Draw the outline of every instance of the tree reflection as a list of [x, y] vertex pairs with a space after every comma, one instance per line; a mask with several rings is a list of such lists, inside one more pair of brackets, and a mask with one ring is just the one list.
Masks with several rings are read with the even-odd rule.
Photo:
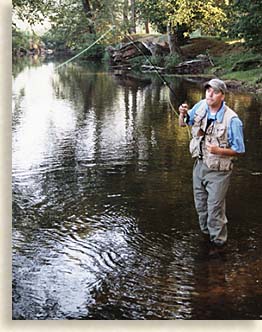
[[[241, 268], [241, 258], [251, 268], [260, 269], [255, 248], [259, 248], [261, 210], [259, 204], [261, 196], [257, 187], [262, 176], [257, 176], [255, 183], [250, 172], [260, 170], [261, 142], [260, 105], [249, 96], [228, 96], [228, 101], [244, 120], [247, 156], [238, 162], [229, 197], [230, 235], [234, 243], [229, 249], [235, 254], [227, 256], [228, 261], [217, 262], [208, 260], [206, 255], [199, 255], [201, 248], [197, 220], [193, 204], [191, 184], [192, 160], [188, 150], [189, 141], [186, 130], [178, 127], [177, 119], [169, 105], [169, 89], [153, 77], [137, 80], [129, 76], [118, 78], [88, 66], [70, 65], [54, 73], [54, 65], [50, 64], [19, 73], [14, 83], [13, 161], [14, 219], [14, 253], [16, 318], [22, 313], [31, 318], [39, 311], [41, 317], [47, 317], [45, 311], [55, 306], [56, 310], [48, 316], [53, 318], [158, 319], [221, 317], [232, 303], [228, 290], [240, 297], [233, 285]], [[172, 84], [180, 98], [172, 100], [176, 106], [185, 98], [191, 105], [200, 99], [203, 92], [195, 85], [184, 80], [177, 80]], [[250, 269], [245, 269], [238, 286], [248, 289], [246, 281], [250, 274]], [[247, 296], [254, 294], [258, 287], [250, 284]], [[251, 253], [256, 261], [253, 265], [248, 257]], [[23, 89], [17, 82], [24, 77]], [[35, 85], [40, 75], [42, 86]], [[242, 313], [247, 309], [243, 306], [238, 310]], [[247, 235], [249, 240], [249, 246], [245, 246]], [[246, 256], [239, 248], [246, 248]], [[26, 270], [27, 280], [22, 274]]]

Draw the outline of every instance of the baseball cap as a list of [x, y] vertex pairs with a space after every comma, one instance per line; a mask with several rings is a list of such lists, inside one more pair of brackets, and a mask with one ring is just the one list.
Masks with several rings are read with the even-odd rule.
[[212, 79], [204, 84], [204, 88], [206, 89], [210, 87], [214, 89], [215, 90], [221, 91], [224, 95], [226, 93], [227, 89], [227, 87], [223, 80], [218, 79], [214, 78], [216, 79]]

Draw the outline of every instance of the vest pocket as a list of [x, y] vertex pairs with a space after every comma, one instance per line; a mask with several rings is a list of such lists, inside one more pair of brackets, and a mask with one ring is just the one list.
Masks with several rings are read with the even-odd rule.
[[214, 136], [218, 138], [220, 138], [224, 137], [225, 132], [225, 128], [224, 125], [218, 124], [217, 124], [214, 129]]
[[214, 155], [208, 154], [208, 156], [204, 159], [206, 160], [204, 160], [207, 167], [213, 170], [219, 170], [220, 164], [219, 159]]
[[213, 170], [222, 171], [229, 171], [233, 169], [233, 163], [231, 159], [229, 158], [217, 157], [216, 155], [208, 154], [204, 161], [207, 167]]
[[192, 158], [198, 157], [200, 153], [200, 142], [202, 138], [201, 136], [199, 137], [193, 137], [191, 141], [190, 140], [189, 149], [192, 156]]
[[221, 158], [220, 161], [220, 170], [229, 171], [233, 169], [233, 161], [229, 158]]

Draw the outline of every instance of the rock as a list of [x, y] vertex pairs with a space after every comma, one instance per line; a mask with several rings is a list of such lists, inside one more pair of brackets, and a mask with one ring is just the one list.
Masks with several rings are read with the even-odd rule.
[[143, 42], [143, 44], [146, 48], [150, 50], [151, 54], [151, 55], [156, 56], [165, 56], [169, 54], [170, 52], [168, 44], [166, 43], [163, 45], [148, 41], [150, 42], [146, 42], [148, 43]]
[[232, 80], [225, 80], [225, 85], [226, 83], [227, 88], [232, 89], [237, 89], [241, 88], [243, 84], [242, 81]]
[[[169, 47], [167, 43], [156, 43], [148, 40], [146, 41], [137, 41], [121, 44], [118, 48], [114, 48], [111, 46], [107, 48], [108, 53], [110, 57], [110, 61], [111, 67], [120, 70], [128, 70], [132, 69], [129, 60], [136, 57], [143, 56], [167, 56], [170, 52]], [[191, 60], [183, 62], [175, 66], [173, 73], [178, 74], [202, 74], [205, 72], [206, 68], [213, 65], [212, 61], [208, 55], [199, 54], [196, 59]], [[156, 67], [149, 65], [144, 65], [140, 67], [147, 71], [155, 71]], [[164, 72], [165, 68], [157, 67], [157, 71]]]
[[209, 61], [209, 60], [208, 56], [203, 54], [200, 54], [196, 56], [196, 59], [199, 60], [205, 61]]
[[136, 41], [132, 43], [131, 42], [123, 45], [123, 46], [118, 49], [110, 47], [106, 48], [110, 56], [110, 60], [111, 64], [118, 64], [122, 63], [126, 64], [129, 59], [143, 55], [152, 55], [150, 50], [142, 43], [137, 41]]
[[120, 46], [120, 48], [114, 48], [111, 46], [107, 48], [107, 51], [110, 57], [111, 66], [112, 65], [126, 64], [127, 63], [129, 59], [136, 57], [143, 56], [153, 56], [151, 55], [158, 56], [165, 55], [169, 54], [169, 48], [167, 44], [159, 44], [149, 41], [145, 42], [136, 41], [128, 43], [127, 43]]
[[199, 74], [204, 73], [206, 68], [210, 66], [211, 66], [211, 64], [208, 58], [206, 59], [197, 59], [183, 62], [175, 66], [175, 73], [180, 74]]
[[141, 67], [145, 72], [149, 71], [150, 72], [154, 71], [163, 72], [165, 71], [165, 68], [156, 66], [148, 65], [142, 65]]

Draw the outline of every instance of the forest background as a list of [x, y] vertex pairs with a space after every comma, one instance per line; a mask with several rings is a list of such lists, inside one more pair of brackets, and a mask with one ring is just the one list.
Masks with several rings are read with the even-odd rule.
[[[186, 58], [190, 58], [198, 52], [211, 55], [214, 67], [207, 69], [208, 73], [225, 79], [241, 81], [245, 87], [252, 87], [257, 92], [261, 92], [262, 84], [262, 58], [261, 54], [262, 46], [262, 0], [211, 0], [205, 1], [197, 0], [66, 0], [13, 0], [12, 48], [13, 56], [18, 56], [30, 53], [30, 51], [48, 50], [55, 54], [65, 53], [69, 55], [76, 54], [90, 45], [113, 26], [115, 27], [103, 40], [85, 53], [84, 58], [107, 61], [108, 57], [107, 46], [120, 47], [123, 43], [125, 34], [130, 34], [136, 39], [154, 36], [158, 38], [162, 37], [169, 45], [169, 53], [163, 57], [152, 57], [151, 61], [156, 65], [164, 63], [166, 68], [174, 66]], [[19, 22], [27, 23], [27, 29], [21, 29]], [[146, 60], [141, 57], [139, 65]], [[42, 25], [42, 31], [35, 29]]]

